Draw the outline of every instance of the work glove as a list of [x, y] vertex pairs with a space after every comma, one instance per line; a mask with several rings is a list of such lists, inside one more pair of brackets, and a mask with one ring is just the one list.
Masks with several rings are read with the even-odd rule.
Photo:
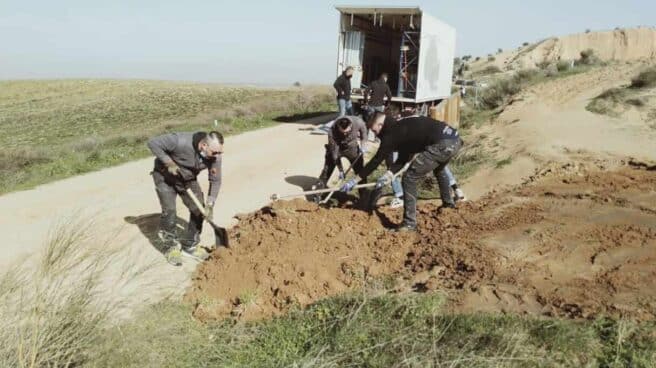
[[368, 152], [368, 150], [366, 146], [362, 145], [363, 146], [359, 146], [360, 153], [363, 155], [366, 155]]
[[351, 179], [344, 184], [342, 186], [340, 189], [341, 192], [347, 193], [351, 191], [356, 185], [357, 183], [355, 179]]
[[379, 189], [385, 186], [391, 182], [394, 176], [392, 172], [388, 170], [385, 174], [378, 178], [375, 188]]
[[166, 163], [168, 173], [174, 176], [178, 176], [180, 174], [180, 170], [179, 166], [173, 161], [169, 161], [171, 162]]
[[213, 211], [214, 203], [207, 203], [205, 207], [205, 217], [210, 220], [213, 220]]

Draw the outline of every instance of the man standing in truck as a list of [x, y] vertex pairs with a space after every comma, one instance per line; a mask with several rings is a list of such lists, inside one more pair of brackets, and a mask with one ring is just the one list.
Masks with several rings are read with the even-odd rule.
[[354, 68], [349, 65], [344, 71], [335, 81], [333, 85], [336, 91], [337, 95], [337, 99], [339, 111], [339, 117], [347, 115], [353, 115], [353, 109], [351, 99], [351, 82], [350, 80], [353, 75]]

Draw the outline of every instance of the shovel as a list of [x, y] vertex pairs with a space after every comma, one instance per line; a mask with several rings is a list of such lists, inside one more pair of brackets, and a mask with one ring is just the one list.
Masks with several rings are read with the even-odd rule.
[[[339, 186], [335, 186], [335, 187], [317, 190], [313, 190], [301, 192], [300, 193], [282, 196], [275, 194], [271, 195], [271, 200], [275, 201], [283, 199], [292, 198], [310, 195], [328, 193], [338, 191], [342, 188]], [[406, 171], [414, 161], [416, 159], [414, 158], [407, 162], [397, 173], [392, 176], [395, 178], [401, 175]], [[361, 184], [355, 186], [351, 189], [356, 189], [376, 187], [377, 183], [372, 181], [371, 183]]]
[[226, 229], [214, 223], [211, 219], [206, 216], [204, 209], [205, 208], [198, 199], [190, 188], [186, 188], [186, 192], [201, 212], [203, 217], [213, 228], [215, 236], [215, 247], [222, 246], [229, 248], [229, 238]]
[[[353, 168], [353, 164], [359, 160], [363, 155], [363, 152], [361, 151], [354, 161], [350, 165], [346, 171], [344, 173], [344, 179], [340, 180], [338, 184], [338, 186], [340, 186], [344, 183], [346, 176]], [[325, 199], [320, 202], [320, 204], [324, 204], [328, 202], [332, 196], [336, 191], [331, 191]]]

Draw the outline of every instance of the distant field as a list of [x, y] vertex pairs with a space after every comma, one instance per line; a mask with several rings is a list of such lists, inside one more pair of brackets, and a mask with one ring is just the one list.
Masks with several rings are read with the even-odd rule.
[[29, 188], [36, 185], [148, 156], [145, 142], [150, 136], [170, 131], [211, 129], [216, 118], [220, 123], [218, 129], [228, 135], [272, 125], [277, 116], [308, 113], [332, 108], [332, 96], [329, 89], [320, 87], [307, 88], [269, 89], [230, 87], [213, 84], [206, 84], [157, 81], [101, 80], [54, 80], [50, 81], [0, 81], [0, 145], [0, 193]]

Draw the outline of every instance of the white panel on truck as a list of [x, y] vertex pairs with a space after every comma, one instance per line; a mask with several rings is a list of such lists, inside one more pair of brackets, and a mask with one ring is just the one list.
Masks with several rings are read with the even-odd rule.
[[419, 55], [417, 91], [415, 101], [420, 102], [445, 98], [451, 95], [451, 89], [453, 69], [453, 61], [455, 56], [456, 36], [456, 32], [454, 28], [443, 22], [423, 12], [421, 24], [420, 55]]

